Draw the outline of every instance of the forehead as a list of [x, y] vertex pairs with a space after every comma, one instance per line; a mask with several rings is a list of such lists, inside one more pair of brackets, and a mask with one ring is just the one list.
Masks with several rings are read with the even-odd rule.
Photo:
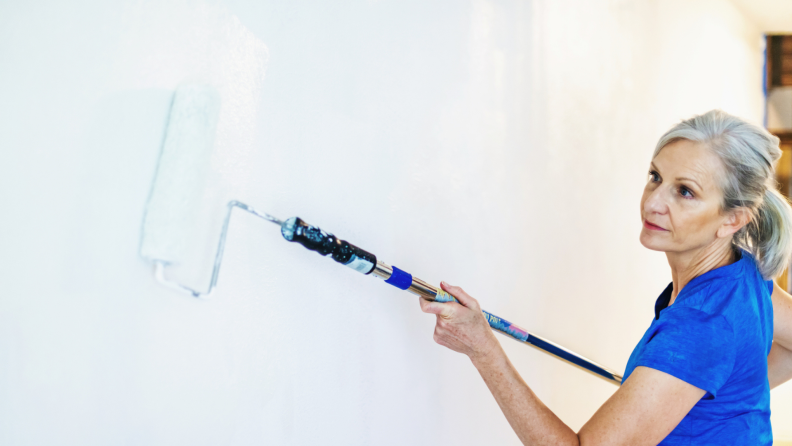
[[715, 184], [716, 179], [723, 174], [723, 166], [717, 155], [707, 146], [703, 144], [686, 140], [680, 140], [665, 146], [653, 160], [654, 165], [658, 168], [662, 176], [685, 177], [695, 180], [705, 188], [705, 184]]

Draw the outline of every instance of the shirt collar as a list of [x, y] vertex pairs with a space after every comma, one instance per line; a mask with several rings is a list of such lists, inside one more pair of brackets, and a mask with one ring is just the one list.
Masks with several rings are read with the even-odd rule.
[[[751, 266], [755, 267], [755, 261], [750, 253], [740, 248], [741, 257], [736, 261], [732, 263], [706, 272], [692, 279], [678, 294], [675, 302], [709, 282], [715, 279], [723, 277], [737, 277], [743, 274], [746, 267]], [[655, 320], [659, 319], [660, 312], [668, 307], [673, 289], [673, 283], [672, 281], [660, 295], [656, 301], [655, 308]]]

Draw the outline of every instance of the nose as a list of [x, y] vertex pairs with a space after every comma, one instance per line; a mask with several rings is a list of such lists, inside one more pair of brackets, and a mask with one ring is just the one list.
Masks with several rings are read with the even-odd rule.
[[643, 208], [646, 214], [664, 214], [668, 212], [667, 193], [664, 187], [661, 186], [648, 193], [648, 196], [646, 196], [643, 204]]

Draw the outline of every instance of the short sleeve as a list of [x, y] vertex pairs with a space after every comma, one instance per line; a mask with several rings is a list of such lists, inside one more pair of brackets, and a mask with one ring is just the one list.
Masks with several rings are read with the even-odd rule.
[[660, 318], [656, 321], [654, 333], [643, 349], [636, 365], [647, 367], [661, 371], [676, 377], [715, 396], [720, 388], [725, 384], [732, 372], [736, 357], [735, 335], [731, 325], [723, 315], [712, 315], [702, 311], [684, 306], [678, 307], [671, 306], [661, 312]]

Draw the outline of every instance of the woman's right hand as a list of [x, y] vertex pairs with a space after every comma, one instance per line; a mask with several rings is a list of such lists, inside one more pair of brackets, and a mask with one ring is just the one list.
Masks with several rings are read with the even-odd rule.
[[437, 318], [434, 333], [434, 340], [439, 344], [457, 352], [465, 354], [475, 363], [485, 361], [494, 354], [503, 353], [500, 345], [482, 312], [477, 300], [470, 296], [461, 288], [441, 282], [441, 288], [456, 298], [458, 302], [434, 302], [419, 298], [422, 311], [426, 313], [435, 314]]

